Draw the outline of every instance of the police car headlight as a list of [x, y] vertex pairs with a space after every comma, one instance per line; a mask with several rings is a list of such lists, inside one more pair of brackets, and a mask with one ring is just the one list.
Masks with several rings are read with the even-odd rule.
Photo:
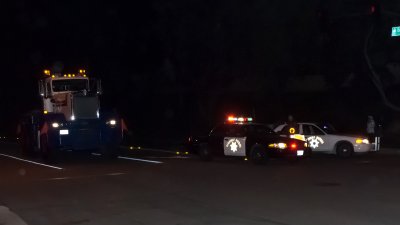
[[367, 139], [356, 139], [356, 143], [359, 144], [363, 144], [361, 143], [365, 144], [369, 144], [369, 140]]
[[116, 123], [116, 120], [112, 119], [108, 121], [107, 124], [112, 125], [112, 126], [116, 125], [117, 121]]
[[53, 129], [54, 128], [57, 128], [61, 125], [59, 123], [55, 122], [53, 123], [52, 124]]

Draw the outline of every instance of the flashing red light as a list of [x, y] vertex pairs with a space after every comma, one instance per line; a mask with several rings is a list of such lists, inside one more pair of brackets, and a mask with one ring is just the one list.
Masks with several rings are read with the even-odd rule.
[[291, 149], [296, 149], [297, 148], [297, 144], [295, 143], [293, 143], [290, 145]]
[[252, 122], [253, 120], [253, 118], [249, 117], [240, 117], [228, 116], [227, 121], [230, 122]]
[[370, 8], [370, 10], [371, 14], [375, 13], [376, 9], [376, 6], [374, 5], [373, 4]]

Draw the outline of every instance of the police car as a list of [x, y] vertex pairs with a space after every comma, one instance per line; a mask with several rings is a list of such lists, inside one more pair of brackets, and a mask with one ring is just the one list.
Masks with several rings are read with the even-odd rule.
[[306, 140], [309, 146], [312, 150], [312, 152], [318, 152], [334, 154], [338, 155], [340, 157], [349, 157], [356, 153], [360, 153], [372, 151], [372, 146], [367, 138], [362, 136], [344, 135], [338, 134], [336, 130], [332, 126], [328, 124], [324, 124], [308, 123], [301, 122], [290, 125], [284, 124], [279, 125], [273, 130], [283, 136], [289, 136], [294, 137], [303, 136]]
[[220, 124], [210, 131], [209, 136], [195, 138], [193, 137], [189, 138], [188, 149], [194, 154], [198, 154], [201, 159], [207, 161], [219, 156], [241, 157], [246, 160], [248, 159], [257, 164], [263, 163], [271, 157], [283, 156], [292, 160], [296, 160], [302, 157], [307, 147], [307, 143], [304, 141], [292, 139], [285, 137], [281, 137], [266, 125], [257, 123], [253, 123], [253, 119], [249, 117], [238, 117], [230, 116], [225, 123]]

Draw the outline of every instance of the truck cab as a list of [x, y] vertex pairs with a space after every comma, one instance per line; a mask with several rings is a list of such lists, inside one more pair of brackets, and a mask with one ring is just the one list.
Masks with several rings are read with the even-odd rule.
[[97, 152], [109, 158], [115, 158], [118, 154], [118, 148], [122, 140], [125, 127], [122, 120], [115, 112], [104, 112], [100, 110], [100, 102], [99, 97], [102, 93], [101, 80], [89, 79], [84, 69], [75, 74], [50, 73], [50, 70], [45, 70], [43, 78], [39, 80], [39, 92], [42, 102], [42, 109], [27, 114], [21, 121], [21, 136], [23, 153], [39, 152], [45, 159], [58, 158], [64, 151], [80, 151]]
[[[99, 119], [99, 102], [98, 98], [101, 93], [101, 83], [94, 80], [90, 80], [84, 72], [86, 70], [80, 70], [81, 73], [76, 74], [54, 74], [39, 81], [39, 88], [43, 103], [43, 109], [44, 113], [63, 113], [67, 121], [74, 120], [78, 118], [83, 119]], [[90, 86], [91, 82], [96, 82], [96, 86], [92, 85], [93, 91]]]

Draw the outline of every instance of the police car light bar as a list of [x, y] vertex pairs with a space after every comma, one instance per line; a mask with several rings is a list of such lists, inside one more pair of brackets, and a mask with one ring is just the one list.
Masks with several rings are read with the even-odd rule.
[[227, 122], [252, 122], [253, 120], [253, 118], [249, 117], [237, 117], [229, 116], [227, 120], [229, 121]]

